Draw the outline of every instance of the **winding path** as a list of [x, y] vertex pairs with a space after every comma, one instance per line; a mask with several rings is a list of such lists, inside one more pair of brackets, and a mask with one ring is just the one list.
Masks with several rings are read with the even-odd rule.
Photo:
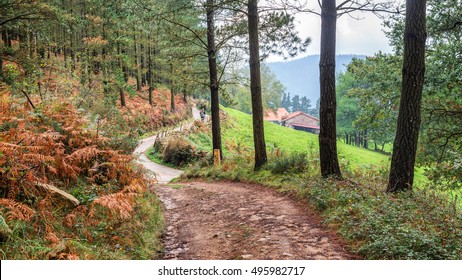
[[[150, 137], [143, 139], [139, 145], [135, 150], [133, 154], [137, 157], [138, 162], [142, 164], [146, 169], [154, 173], [159, 184], [165, 184], [171, 181], [172, 179], [180, 177], [183, 171], [164, 166], [159, 164], [155, 163], [148, 159], [145, 153], [155, 142], [158, 136], [155, 135]], [[200, 119], [199, 111], [195, 107], [192, 110], [194, 120]], [[172, 130], [175, 131], [179, 131], [181, 127], [178, 127]]]
[[[305, 205], [266, 187], [252, 184], [225, 182], [208, 183], [204, 182], [190, 182], [171, 185], [166, 184], [172, 179], [180, 176], [183, 172], [151, 162], [145, 155], [146, 150], [154, 143], [156, 137], [152, 136], [143, 140], [134, 153], [145, 168], [155, 173], [159, 184], [154, 187], [154, 191], [165, 206], [165, 214], [167, 229], [163, 237], [164, 245], [164, 259], [289, 259], [352, 259], [357, 258], [345, 250], [340, 240], [332, 233], [323, 228], [317, 215], [313, 214]], [[199, 119], [199, 111], [193, 110], [194, 117]]]

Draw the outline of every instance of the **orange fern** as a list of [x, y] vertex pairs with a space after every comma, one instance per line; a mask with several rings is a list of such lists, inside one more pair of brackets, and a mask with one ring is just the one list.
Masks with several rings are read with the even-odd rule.
[[133, 211], [133, 207], [132, 205], [134, 198], [137, 195], [133, 193], [125, 193], [119, 192], [102, 196], [97, 199], [93, 201], [92, 206], [90, 210], [90, 217], [94, 217], [95, 213], [95, 206], [100, 205], [107, 209], [109, 216], [117, 218], [124, 220], [130, 218]]
[[0, 198], [0, 208], [1, 210], [6, 212], [6, 217], [7, 221], [9, 221], [15, 219], [25, 221], [30, 221], [35, 214], [35, 211], [28, 206], [22, 203], [15, 201], [11, 199], [4, 198]]

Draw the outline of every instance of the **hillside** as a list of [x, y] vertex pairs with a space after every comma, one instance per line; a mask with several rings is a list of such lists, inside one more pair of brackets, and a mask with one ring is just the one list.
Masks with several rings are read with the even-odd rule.
[[[312, 160], [316, 161], [318, 158], [319, 145], [317, 135], [300, 131], [285, 127], [269, 122], [265, 122], [265, 138], [267, 150], [269, 154], [273, 153], [276, 148], [280, 151], [289, 154], [302, 152], [307, 153]], [[349, 173], [373, 171], [387, 174], [390, 160], [389, 156], [366, 149], [346, 144], [341, 141], [337, 142], [340, 163], [343, 172]], [[225, 156], [229, 156], [238, 149], [252, 149], [253, 143], [252, 121], [251, 116], [240, 111], [229, 108], [222, 108], [227, 114], [222, 129], [222, 139], [224, 152]], [[189, 135], [190, 140], [199, 145], [202, 150], [209, 151], [212, 149], [210, 136], [205, 132]], [[415, 181], [417, 185], [427, 182], [426, 178], [423, 174], [423, 168], [416, 168]]]
[[[317, 153], [319, 149], [318, 146], [318, 135], [308, 133], [277, 125], [269, 122], [265, 122], [265, 138], [267, 142], [267, 147], [276, 146], [285, 149], [290, 152], [308, 151], [310, 153]], [[343, 141], [337, 141], [338, 155], [341, 164], [347, 172], [352, 172], [360, 170], [365, 171], [373, 169], [375, 171], [379, 170], [387, 175], [390, 161], [390, 157], [386, 155], [367, 149], [345, 144]], [[242, 127], [249, 127], [248, 131], [248, 135], [252, 135], [251, 125], [251, 117], [236, 110], [226, 109], [229, 114], [236, 117], [242, 125]], [[428, 181], [424, 174], [423, 168], [417, 167], [415, 174], [415, 182], [416, 186], [422, 185]], [[224, 135], [236, 135], [236, 131], [226, 131]], [[243, 128], [238, 129], [242, 130]]]
[[[286, 88], [288, 93], [292, 96], [297, 95], [306, 96], [315, 104], [320, 95], [319, 90], [320, 87], [319, 82], [319, 55], [310, 55], [303, 58], [285, 62], [276, 62], [267, 64], [271, 70]], [[345, 71], [346, 67], [354, 57], [364, 59], [365, 55], [358, 55], [353, 54], [349, 55], [337, 55], [336, 59], [337, 73]]]
[[[311, 153], [318, 153], [318, 136], [314, 134], [299, 131], [268, 122], [265, 122], [265, 139], [269, 150], [276, 147], [289, 153], [299, 152], [303, 151]], [[350, 165], [355, 168], [370, 168], [373, 164], [384, 169], [388, 163], [389, 157], [385, 155], [369, 150], [349, 145], [339, 141], [338, 143], [339, 157], [344, 165]], [[227, 108], [224, 110], [236, 121], [232, 127], [225, 128], [224, 133], [224, 142], [235, 141], [239, 144], [252, 147], [253, 146], [252, 125], [252, 121], [251, 116], [236, 110]]]

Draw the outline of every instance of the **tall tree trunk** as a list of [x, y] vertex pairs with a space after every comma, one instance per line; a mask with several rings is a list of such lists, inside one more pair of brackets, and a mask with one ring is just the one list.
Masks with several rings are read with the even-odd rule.
[[30, 56], [31, 58], [35, 58], [36, 56], [36, 42], [35, 38], [36, 38], [35, 34], [32, 32], [29, 33], [30, 39]]
[[319, 136], [320, 156], [321, 173], [323, 178], [330, 177], [334, 177], [338, 179], [342, 178], [339, 166], [336, 141], [336, 100], [335, 77], [335, 59], [336, 37], [336, 27], [337, 13], [335, 0], [322, 0], [321, 25], [321, 40], [320, 61], [319, 65], [320, 71], [320, 132]]
[[3, 60], [1, 54], [0, 57], [0, 81], [3, 81]]
[[2, 40], [4, 45], [7, 46], [8, 38], [7, 30], [5, 29], [3, 29], [2, 32]]
[[119, 87], [119, 91], [120, 101], [122, 107], [126, 107], [126, 100], [124, 91], [122, 87]]
[[[1, 53], [0, 56], [0, 81], [3, 81], [3, 61]], [[2, 30], [1, 35], [2, 40], [2, 44], [6, 46], [6, 30]]]
[[[89, 62], [90, 64], [89, 57], [89, 51], [85, 44], [81, 44], [82, 65], [83, 69], [83, 74], [81, 79], [82, 81], [82, 85], [91, 84], [91, 74], [89, 68]], [[86, 13], [86, 1], [82, 1], [81, 12], [81, 19], [83, 23], [82, 38], [83, 39], [87, 38], [88, 34], [88, 27], [86, 19], [87, 14]]]
[[[141, 73], [140, 69], [139, 56], [137, 48], [136, 33], [133, 35], [134, 43], [134, 51], [135, 69], [136, 83], [137, 87], [137, 91], [141, 91], [142, 87], [141, 80]], [[135, 30], [134, 32], [136, 32]]]
[[173, 63], [170, 63], [170, 72], [171, 70], [170, 82], [171, 100], [171, 112], [174, 112], [175, 110], [175, 85], [173, 77], [174, 73], [174, 70]]
[[7, 31], [5, 31], [6, 37], [6, 43], [7, 47], [11, 48], [12, 46], [12, 36], [11, 32]]
[[[105, 97], [109, 99], [109, 71], [112, 70], [108, 61], [107, 63], [107, 49], [104, 45], [101, 51], [101, 62], [99, 63], [101, 71], [101, 73], [103, 84], [103, 89]], [[102, 27], [102, 36], [103, 40], [106, 40], [106, 32], [105, 25], [103, 22]], [[105, 16], [105, 14], [103, 14], [103, 19]]]
[[148, 93], [148, 97], [149, 103], [152, 107], [153, 105], [153, 86], [152, 67], [152, 62], [151, 37], [151, 33], [149, 33], [148, 38], [148, 60], [147, 65], [148, 69], [147, 73]]
[[[116, 46], [117, 50], [117, 54], [119, 70], [118, 73], [123, 72], [120, 74], [125, 75], [123, 70], [124, 68], [123, 63], [121, 57], [121, 50], [120, 43], [121, 42], [117, 41]], [[122, 107], [126, 107], [126, 103], [125, 94], [123, 86], [119, 84], [119, 92], [120, 102]], [[119, 37], [119, 33], [117, 31], [116, 36]]]
[[143, 43], [143, 37], [140, 37], [140, 66], [141, 78], [141, 82], [142, 86], [145, 86], [147, 84], [145, 72], [144, 70], [146, 69], [145, 60], [145, 48]]
[[258, 26], [258, 0], [248, 0], [248, 21], [249, 43], [249, 52], [250, 80], [252, 107], [253, 128], [255, 155], [255, 170], [260, 169], [267, 161], [267, 157], [264, 133], [263, 108], [262, 103], [260, 68], [259, 41]]
[[395, 192], [408, 190], [412, 190], [414, 175], [414, 169], [421, 118], [421, 103], [425, 69], [425, 53], [426, 29], [426, 0], [406, 0], [406, 14], [404, 40], [404, 48], [401, 96], [396, 137], [394, 142], [389, 181], [387, 188], [387, 192]]
[[222, 158], [221, 128], [220, 124], [219, 103], [219, 87], [217, 66], [216, 57], [215, 34], [214, 18], [215, 2], [214, 0], [207, 0], [206, 8], [207, 12], [207, 32], [208, 56], [209, 68], [210, 80], [211, 106], [212, 128], [212, 132], [213, 150], [218, 149], [220, 152], [220, 157]]
[[368, 130], [366, 130], [368, 129], [364, 130], [363, 135], [363, 146], [366, 150], [367, 149], [369, 148], [368, 143]]

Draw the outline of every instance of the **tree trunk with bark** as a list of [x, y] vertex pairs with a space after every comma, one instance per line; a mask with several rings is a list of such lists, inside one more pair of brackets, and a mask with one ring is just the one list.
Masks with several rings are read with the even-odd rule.
[[211, 104], [212, 132], [213, 150], [217, 149], [220, 150], [220, 157], [223, 158], [221, 138], [221, 132], [219, 106], [219, 86], [217, 65], [216, 58], [215, 31], [214, 21], [215, 5], [215, 0], [207, 0], [206, 6], [207, 14], [207, 33], [208, 57], [210, 80]]
[[267, 161], [267, 157], [264, 133], [263, 108], [262, 103], [260, 68], [259, 41], [258, 28], [258, 0], [248, 0], [248, 21], [249, 43], [249, 52], [250, 80], [252, 108], [254, 142], [255, 154], [255, 170], [260, 169]]
[[141, 91], [142, 90], [141, 77], [140, 65], [139, 58], [140, 54], [138, 52], [137, 42], [136, 38], [136, 34], [133, 35], [134, 45], [134, 51], [135, 69], [136, 85], [137, 91]]
[[363, 136], [363, 146], [366, 150], [367, 149], [369, 148], [368, 141], [368, 133], [367, 128], [365, 131], [364, 129]]
[[175, 84], [173, 74], [174, 76], [174, 68], [173, 63], [170, 63], [170, 73], [171, 71], [170, 82], [169, 80], [170, 84], [171, 102], [171, 112], [174, 112], [175, 110]]
[[0, 81], [3, 81], [4, 80], [3, 73], [3, 60], [1, 54], [0, 57]]
[[[123, 62], [121, 57], [122, 55], [119, 41], [117, 41], [116, 48], [117, 48], [118, 60], [119, 67], [121, 72], [125, 72], [123, 71], [124, 67]], [[126, 102], [124, 90], [122, 86], [123, 85], [119, 85], [119, 92], [120, 102], [122, 107], [126, 107]], [[117, 34], [117, 38], [119, 36], [118, 32]]]
[[339, 166], [336, 141], [336, 100], [335, 77], [335, 59], [336, 37], [336, 29], [337, 13], [335, 0], [322, 0], [321, 25], [321, 42], [320, 61], [319, 65], [320, 71], [320, 132], [319, 136], [320, 156], [321, 173], [323, 178], [330, 177], [334, 177], [338, 179], [342, 178]]
[[148, 97], [149, 103], [152, 107], [153, 105], [153, 90], [152, 63], [151, 36], [151, 34], [149, 34], [148, 39], [148, 60], [147, 64], [148, 69], [147, 73], [148, 93]]
[[[148, 83], [147, 82], [145, 71], [146, 67], [145, 54], [145, 48], [143, 43], [140, 43], [140, 63], [141, 81], [141, 85], [144, 86]], [[140, 37], [140, 40], [143, 40], [143, 37]]]
[[406, 0], [406, 14], [404, 40], [403, 64], [401, 97], [399, 111], [396, 137], [394, 142], [389, 181], [387, 188], [387, 192], [396, 192], [408, 190], [412, 190], [414, 175], [414, 170], [418, 139], [421, 120], [421, 103], [425, 69], [425, 54], [426, 30], [426, 0]]

